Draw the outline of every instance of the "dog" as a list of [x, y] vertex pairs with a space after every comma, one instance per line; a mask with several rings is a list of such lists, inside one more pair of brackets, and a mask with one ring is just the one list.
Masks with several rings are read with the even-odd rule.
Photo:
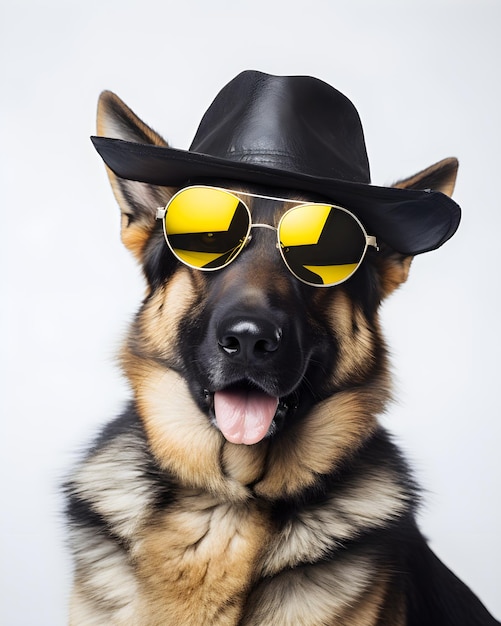
[[[498, 623], [476, 597], [432, 552], [415, 523], [420, 491], [405, 460], [378, 420], [392, 396], [387, 352], [378, 316], [379, 305], [406, 280], [413, 256], [442, 246], [459, 225], [459, 208], [451, 199], [459, 163], [448, 158], [386, 189], [370, 186], [363, 136], [356, 111], [344, 96], [323, 82], [307, 77], [274, 77], [258, 72], [243, 72], [219, 93], [204, 117], [190, 151], [174, 150], [110, 91], [100, 95], [95, 145], [103, 158], [121, 213], [121, 237], [143, 269], [148, 291], [124, 341], [119, 361], [132, 389], [132, 400], [123, 414], [106, 425], [65, 484], [69, 533], [74, 562], [74, 584], [70, 606], [71, 626], [260, 626], [478, 626]], [[336, 244], [323, 245], [328, 221], [317, 223], [317, 213], [349, 223], [362, 239], [355, 260], [333, 252], [349, 235], [328, 231]], [[241, 218], [230, 252], [214, 247], [213, 217], [227, 200], [231, 205], [231, 226], [221, 227], [226, 238]], [[301, 260], [318, 252], [330, 256], [324, 273], [325, 261]], [[293, 219], [306, 216], [306, 225], [296, 229]], [[195, 234], [203, 248], [187, 248]], [[198, 228], [208, 215], [211, 228]]]

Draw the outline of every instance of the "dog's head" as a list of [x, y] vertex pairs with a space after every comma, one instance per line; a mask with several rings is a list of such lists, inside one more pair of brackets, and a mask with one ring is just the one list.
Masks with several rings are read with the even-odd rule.
[[[154, 451], [164, 465], [197, 483], [193, 475], [214, 474], [213, 462], [224, 475], [238, 453], [240, 460], [232, 465], [235, 476], [243, 483], [261, 483], [261, 492], [276, 493], [285, 488], [294, 491], [295, 477], [285, 456], [296, 455], [302, 465], [300, 484], [308, 483], [306, 476], [330, 469], [351, 450], [356, 449], [375, 428], [376, 415], [383, 410], [390, 394], [385, 348], [378, 322], [379, 303], [406, 280], [412, 258], [397, 253], [378, 238], [379, 249], [369, 248], [360, 267], [348, 281], [333, 287], [319, 288], [300, 281], [286, 268], [276, 247], [276, 232], [267, 228], [253, 229], [252, 239], [235, 261], [218, 271], [203, 272], [180, 263], [165, 243], [161, 220], [156, 219], [157, 208], [164, 206], [178, 190], [121, 179], [108, 169], [113, 190], [122, 211], [122, 241], [141, 264], [149, 289], [124, 346], [122, 361]], [[106, 91], [101, 97], [98, 112], [98, 135], [163, 146], [166, 142], [133, 114], [116, 96]], [[452, 194], [457, 170], [456, 159], [447, 159], [396, 185], [401, 188], [432, 189]], [[276, 227], [288, 203], [254, 195], [247, 198], [253, 222]], [[300, 201], [317, 200], [303, 191], [244, 186], [242, 191]], [[264, 478], [263, 462], [271, 468], [271, 458], [284, 467], [280, 476]], [[236, 181], [202, 181], [217, 187], [240, 189]], [[276, 447], [289, 452], [271, 452]]]

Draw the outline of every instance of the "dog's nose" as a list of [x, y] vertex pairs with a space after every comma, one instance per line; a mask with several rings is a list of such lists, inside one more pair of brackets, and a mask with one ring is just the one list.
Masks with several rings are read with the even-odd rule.
[[251, 363], [263, 360], [279, 349], [282, 336], [282, 329], [271, 321], [264, 318], [234, 317], [223, 321], [219, 326], [217, 335], [218, 345], [224, 353], [236, 361], [243, 363]]

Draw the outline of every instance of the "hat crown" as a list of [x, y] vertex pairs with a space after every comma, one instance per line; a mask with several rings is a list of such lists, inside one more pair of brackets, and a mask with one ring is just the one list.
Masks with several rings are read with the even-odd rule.
[[264, 166], [309, 175], [361, 183], [370, 183], [369, 166], [361, 122], [358, 113], [349, 99], [334, 88], [319, 79], [305, 76], [274, 76], [255, 71], [245, 71], [238, 75], [220, 91], [203, 117], [189, 151], [201, 153], [237, 162]]

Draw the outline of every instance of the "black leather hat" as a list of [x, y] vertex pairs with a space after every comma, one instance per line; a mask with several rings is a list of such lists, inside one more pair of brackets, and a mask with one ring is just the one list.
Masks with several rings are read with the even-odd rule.
[[370, 232], [402, 254], [417, 254], [438, 248], [454, 234], [460, 222], [460, 207], [446, 195], [432, 190], [418, 191], [371, 185], [369, 166], [361, 122], [355, 107], [344, 95], [324, 82], [308, 76], [273, 76], [255, 71], [244, 71], [221, 90], [203, 117], [189, 151], [100, 137], [92, 137], [94, 145], [108, 167], [122, 178], [164, 186], [180, 186], [203, 180], [226, 179], [274, 187], [313, 192], [354, 212]]

